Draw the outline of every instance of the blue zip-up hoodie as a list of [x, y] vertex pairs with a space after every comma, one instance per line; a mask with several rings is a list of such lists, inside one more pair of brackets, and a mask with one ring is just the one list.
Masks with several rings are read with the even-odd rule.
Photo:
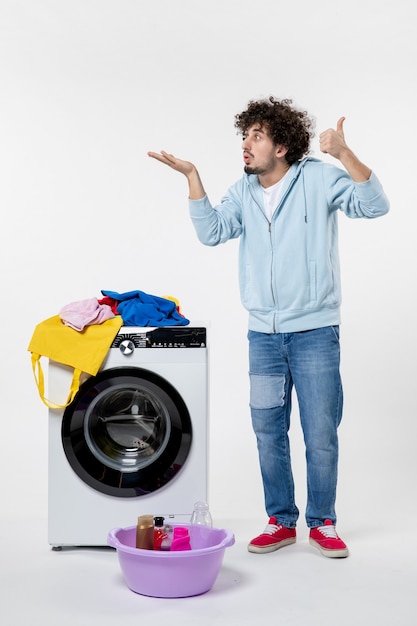
[[310, 157], [291, 166], [287, 186], [270, 222], [264, 213], [262, 191], [257, 175], [245, 175], [229, 189], [219, 206], [213, 207], [207, 197], [189, 201], [190, 213], [198, 237], [202, 243], [212, 246], [240, 236], [239, 265], [239, 278], [242, 303], [249, 312], [249, 329], [264, 333], [295, 332], [339, 324], [341, 296], [338, 239], [337, 210], [342, 210], [349, 218], [374, 218], [389, 212], [389, 202], [374, 172], [368, 181], [356, 184], [343, 169]]

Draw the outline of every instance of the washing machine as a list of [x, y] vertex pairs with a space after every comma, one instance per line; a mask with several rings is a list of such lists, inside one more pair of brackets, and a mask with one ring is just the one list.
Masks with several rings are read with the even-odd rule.
[[[134, 525], [139, 515], [148, 514], [162, 516], [176, 524], [189, 521], [195, 501], [208, 499], [208, 365], [207, 330], [203, 325], [152, 328], [122, 327], [115, 338], [97, 375], [85, 377], [73, 402], [65, 409], [49, 409], [48, 420], [48, 539], [51, 546], [58, 549], [65, 546], [106, 546], [109, 529]], [[68, 392], [73, 370], [51, 360], [48, 365], [48, 395], [50, 399], [63, 398]]]

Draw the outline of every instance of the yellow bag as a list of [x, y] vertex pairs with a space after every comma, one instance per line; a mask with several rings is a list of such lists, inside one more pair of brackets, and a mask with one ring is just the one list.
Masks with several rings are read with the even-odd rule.
[[[65, 325], [58, 314], [45, 320], [37, 325], [27, 349], [31, 354], [32, 368], [40, 396], [45, 405], [54, 409], [64, 408], [72, 402], [80, 386], [80, 377], [83, 372], [95, 376], [104, 360], [113, 340], [123, 323], [121, 316], [116, 316], [100, 324], [93, 324], [86, 327], [81, 332]], [[74, 368], [73, 376], [67, 401], [63, 404], [58, 404], [45, 398], [44, 391], [44, 376], [41, 364], [41, 356], [68, 366]]]

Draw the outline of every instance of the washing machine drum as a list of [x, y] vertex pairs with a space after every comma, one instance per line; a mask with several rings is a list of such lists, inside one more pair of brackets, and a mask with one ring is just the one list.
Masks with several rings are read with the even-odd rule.
[[62, 423], [62, 440], [67, 459], [73, 469], [83, 481], [98, 491], [118, 497], [138, 497], [155, 492], [174, 480], [183, 467], [191, 448], [192, 432], [191, 419], [184, 401], [176, 389], [166, 380], [153, 372], [138, 368], [117, 368], [106, 370], [89, 379], [83, 384], [74, 400], [64, 413]]

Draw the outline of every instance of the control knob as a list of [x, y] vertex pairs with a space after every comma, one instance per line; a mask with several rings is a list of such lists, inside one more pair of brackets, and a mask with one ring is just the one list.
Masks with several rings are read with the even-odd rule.
[[132, 340], [128, 339], [124, 339], [120, 344], [119, 348], [121, 352], [123, 355], [128, 356], [134, 352], [135, 346]]

